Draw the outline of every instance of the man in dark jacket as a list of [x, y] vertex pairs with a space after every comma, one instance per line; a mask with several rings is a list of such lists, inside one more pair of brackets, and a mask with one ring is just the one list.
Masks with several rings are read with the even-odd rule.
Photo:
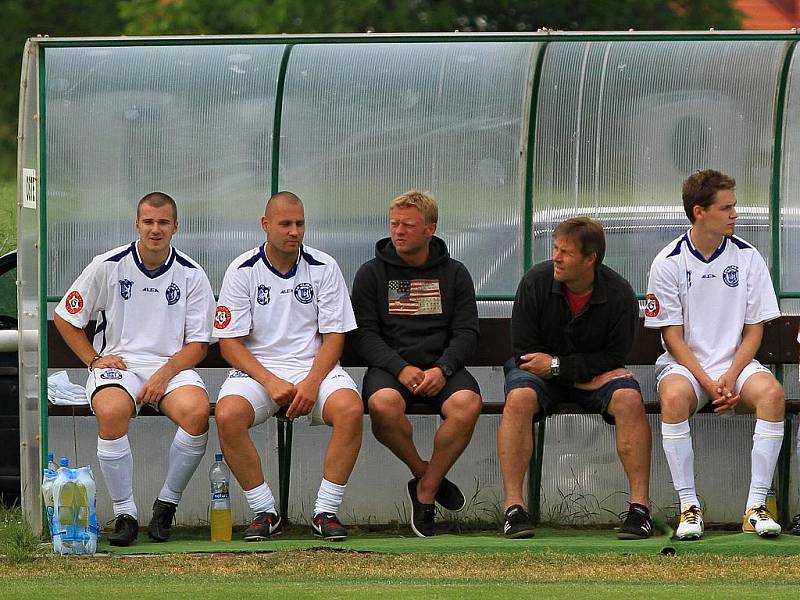
[[504, 483], [505, 509], [504, 533], [511, 538], [532, 537], [534, 531], [524, 506], [523, 481], [533, 450], [532, 423], [555, 412], [558, 404], [566, 401], [578, 403], [589, 412], [600, 413], [606, 422], [616, 426], [617, 451], [630, 483], [630, 508], [618, 534], [619, 539], [641, 539], [652, 535], [652, 522], [649, 515], [649, 486], [651, 431], [644, 409], [639, 385], [624, 363], [638, 327], [638, 304], [632, 289], [625, 279], [602, 263], [605, 251], [605, 239], [601, 224], [589, 218], [572, 218], [558, 225], [554, 232], [553, 259], [539, 264], [526, 273], [519, 285], [512, 312], [513, 357], [505, 366], [505, 406], [498, 434], [498, 451]]
[[[358, 325], [355, 337], [359, 353], [370, 367], [364, 377], [362, 396], [367, 404], [375, 437], [408, 466], [413, 476], [406, 486], [412, 507], [411, 527], [417, 536], [426, 537], [434, 535], [434, 501], [450, 510], [460, 510], [465, 504], [463, 493], [445, 476], [470, 441], [481, 407], [480, 389], [474, 377], [463, 368], [478, 342], [478, 316], [473, 283], [465, 265], [449, 257], [445, 243], [435, 235], [439, 208], [428, 193], [410, 191], [394, 199], [390, 205], [391, 236], [376, 243], [376, 258], [361, 266], [354, 279], [352, 301]], [[432, 455], [427, 462], [421, 458], [413, 442], [411, 424], [405, 415], [406, 405], [425, 401], [440, 411], [444, 421], [436, 433]]]

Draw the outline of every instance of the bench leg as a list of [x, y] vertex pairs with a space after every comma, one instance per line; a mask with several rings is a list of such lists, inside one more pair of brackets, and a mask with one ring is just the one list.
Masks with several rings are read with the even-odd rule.
[[776, 471], [777, 481], [776, 498], [779, 514], [777, 515], [779, 522], [786, 526], [790, 523], [789, 506], [789, 487], [791, 472], [791, 462], [794, 446], [792, 435], [794, 415], [787, 413], [784, 423], [784, 435]]
[[279, 491], [279, 508], [281, 517], [288, 522], [288, 507], [290, 483], [293, 424], [290, 420], [277, 419], [278, 447]]
[[538, 525], [541, 519], [540, 505], [543, 462], [544, 443], [545, 439], [546, 420], [544, 419], [537, 423], [534, 429], [534, 450], [531, 462], [529, 467], [528, 486], [528, 507], [530, 516], [533, 523]]

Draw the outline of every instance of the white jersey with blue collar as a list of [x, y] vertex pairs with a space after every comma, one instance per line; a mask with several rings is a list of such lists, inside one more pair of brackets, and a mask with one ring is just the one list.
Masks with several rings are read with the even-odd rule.
[[266, 243], [242, 254], [233, 261], [226, 271], [221, 289], [214, 326], [216, 336], [220, 338], [244, 337], [243, 344], [266, 368], [287, 368], [310, 369], [322, 343], [322, 333], [345, 333], [357, 327], [347, 288], [338, 264], [330, 255], [307, 246], [301, 246], [296, 264], [288, 273], [283, 274], [272, 266], [267, 256]]
[[71, 286], [56, 308], [56, 314], [74, 326], [83, 329], [92, 318], [96, 318], [96, 331], [93, 342], [95, 350], [102, 355], [121, 355], [129, 368], [160, 366], [190, 342], [210, 342], [215, 302], [209, 281], [203, 269], [186, 255], [171, 247], [167, 262], [151, 272], [144, 266], [138, 253], [136, 241], [95, 257]]
[[[651, 328], [679, 325], [683, 326], [684, 339], [706, 373], [722, 373], [728, 368], [741, 341], [744, 325], [766, 322], [781, 315], [767, 266], [759, 251], [738, 236], [725, 237], [715, 252], [707, 259], [694, 247], [688, 232], [672, 242], [659, 253], [653, 261], [649, 275], [645, 312], [645, 326]], [[666, 351], [658, 360], [657, 365], [677, 362]]]

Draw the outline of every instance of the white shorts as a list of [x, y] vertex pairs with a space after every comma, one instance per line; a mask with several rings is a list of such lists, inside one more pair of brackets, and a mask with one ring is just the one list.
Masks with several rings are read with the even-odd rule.
[[[675, 363], [668, 363], [656, 371], [656, 388], [658, 389], [662, 380], [668, 375], [680, 375], [688, 379], [692, 386], [698, 401], [696, 412], [701, 410], [709, 401], [709, 396], [688, 369], [682, 365]], [[748, 378], [753, 375], [760, 372], [764, 372], [772, 374], [770, 370], [754, 359], [744, 367], [736, 381], [734, 391], [739, 392]], [[725, 370], [707, 373], [711, 378], [716, 380], [724, 374]]]
[[[253, 426], [259, 425], [278, 412], [281, 407], [269, 397], [265, 388], [245, 373], [235, 369], [230, 371], [228, 377], [221, 387], [218, 398], [218, 403], [224, 396], [235, 395], [241, 396], [248, 400], [254, 409], [255, 415]], [[322, 416], [325, 402], [330, 395], [341, 389], [350, 389], [359, 392], [356, 384], [343, 368], [337, 365], [328, 374], [320, 384], [317, 398], [311, 412], [305, 418], [309, 424], [315, 425], [325, 424]], [[293, 384], [300, 382], [308, 375], [309, 369], [292, 369], [270, 368], [270, 372], [280, 378]]]
[[[124, 370], [113, 368], [95, 368], [89, 375], [86, 386], [86, 392], [91, 407], [93, 396], [96, 391], [105, 387], [114, 386], [120, 387], [125, 390], [134, 402], [136, 413], [140, 411], [142, 404], [136, 400], [138, 394], [142, 386], [160, 367], [147, 367], [145, 368], [131, 368]], [[196, 386], [206, 392], [206, 387], [201, 377], [193, 370], [182, 370], [169, 381], [165, 390], [165, 396], [177, 388], [188, 385]], [[159, 409], [158, 402], [152, 405], [157, 410]]]

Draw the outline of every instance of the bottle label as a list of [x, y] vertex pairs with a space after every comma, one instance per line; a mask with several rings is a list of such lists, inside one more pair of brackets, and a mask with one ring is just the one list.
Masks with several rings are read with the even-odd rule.
[[229, 494], [228, 483], [225, 481], [212, 481], [211, 484], [211, 500], [214, 501], [225, 500], [229, 499]]

